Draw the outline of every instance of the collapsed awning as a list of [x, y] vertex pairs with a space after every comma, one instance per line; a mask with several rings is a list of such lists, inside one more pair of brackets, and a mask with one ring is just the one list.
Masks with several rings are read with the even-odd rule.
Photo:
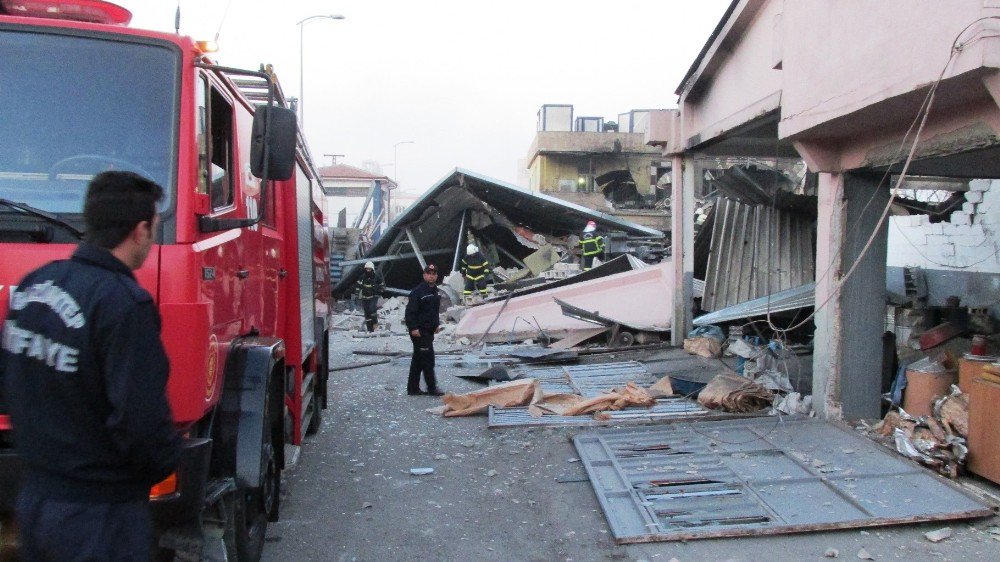
[[445, 277], [457, 265], [456, 250], [464, 251], [467, 234], [471, 234], [479, 243], [488, 245], [497, 251], [495, 263], [508, 267], [521, 265], [520, 261], [546, 243], [568, 243], [569, 237], [579, 235], [587, 221], [594, 221], [602, 233], [618, 232], [630, 237], [663, 238], [663, 232], [578, 205], [497, 180], [461, 168], [457, 168], [431, 188], [393, 221], [383, 236], [361, 259], [348, 262], [344, 277], [332, 288], [335, 295], [346, 293], [360, 275], [362, 269], [356, 265], [370, 259], [377, 262], [388, 286], [408, 290], [421, 281], [421, 261], [435, 263]]

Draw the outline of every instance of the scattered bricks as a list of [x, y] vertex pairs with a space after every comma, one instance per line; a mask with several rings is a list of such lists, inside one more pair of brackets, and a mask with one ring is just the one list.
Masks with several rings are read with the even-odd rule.
[[983, 200], [983, 192], [979, 191], [973, 192], [967, 192], [965, 196], [966, 202], [974, 204], [981, 203]]
[[989, 189], [993, 180], [981, 179], [969, 181], [969, 192], [981, 192], [989, 190]]

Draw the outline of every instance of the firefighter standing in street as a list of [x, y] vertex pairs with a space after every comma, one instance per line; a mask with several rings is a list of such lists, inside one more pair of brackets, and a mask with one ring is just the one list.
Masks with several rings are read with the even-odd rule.
[[360, 282], [360, 288], [359, 295], [365, 320], [365, 327], [368, 332], [374, 332], [378, 324], [378, 316], [377, 318], [379, 296], [384, 289], [384, 283], [381, 277], [375, 271], [375, 267], [373, 261], [365, 262], [364, 269]]
[[[408, 395], [430, 394], [436, 396], [442, 395], [437, 386], [434, 370], [434, 356], [433, 341], [435, 333], [439, 330], [440, 320], [440, 293], [437, 287], [438, 271], [434, 264], [429, 264], [424, 269], [422, 282], [410, 292], [404, 318], [413, 346], [407, 389]], [[428, 391], [422, 391], [419, 385], [422, 372]]]
[[139, 285], [132, 271], [142, 266], [154, 242], [158, 223], [155, 203], [163, 197], [162, 187], [132, 172], [107, 172], [97, 175], [88, 186], [83, 209], [86, 237], [69, 259], [52, 262], [28, 274], [10, 295], [10, 313], [4, 324], [0, 354], [0, 387], [11, 417], [16, 448], [24, 462], [23, 483], [15, 510], [21, 533], [21, 555], [28, 561], [110, 560], [150, 560], [153, 537], [148, 498], [151, 487], [171, 474], [179, 461], [180, 449], [165, 391], [169, 364], [160, 336], [160, 318], [151, 295]]
[[592, 268], [595, 257], [602, 254], [604, 250], [604, 240], [602, 236], [596, 234], [596, 223], [589, 220], [584, 229], [582, 238], [580, 240], [583, 264], [583, 272]]
[[475, 291], [478, 291], [479, 296], [484, 300], [487, 295], [487, 287], [488, 279], [491, 274], [489, 262], [474, 243], [470, 243], [466, 249], [466, 255], [462, 260], [461, 270], [465, 278], [465, 282], [463, 296], [466, 301], [470, 301]]

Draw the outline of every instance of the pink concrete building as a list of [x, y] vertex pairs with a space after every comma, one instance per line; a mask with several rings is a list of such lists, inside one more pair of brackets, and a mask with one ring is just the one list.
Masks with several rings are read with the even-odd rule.
[[[813, 394], [817, 412], [826, 417], [878, 417], [881, 388], [881, 335], [884, 330], [887, 222], [882, 216], [890, 197], [890, 185], [904, 164], [916, 131], [921, 135], [907, 174], [971, 179], [1000, 177], [1000, 0], [952, 0], [945, 2], [910, 0], [734, 0], [675, 93], [679, 96], [679, 110], [653, 114], [647, 139], [673, 160], [673, 206], [685, 212], [673, 212], [675, 297], [674, 327], [691, 325], [693, 195], [702, 159], [736, 157], [801, 160], [819, 177], [815, 187], [819, 202], [816, 244], [816, 318]], [[933, 100], [925, 119], [925, 102], [933, 89]], [[974, 207], [968, 221], [977, 221]], [[678, 339], [686, 330], [674, 330]]]

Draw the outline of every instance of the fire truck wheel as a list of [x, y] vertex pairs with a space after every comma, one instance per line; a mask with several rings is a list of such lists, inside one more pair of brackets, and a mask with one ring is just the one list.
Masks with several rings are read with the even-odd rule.
[[307, 425], [305, 433], [309, 436], [314, 435], [319, 431], [322, 420], [322, 399], [320, 395], [322, 386], [321, 382], [319, 379], [320, 375], [318, 372], [312, 383], [312, 394], [313, 398], [311, 404], [312, 412]]
[[272, 441], [272, 429], [273, 425], [270, 396], [265, 402], [264, 421], [265, 425], [261, 445], [261, 480], [258, 487], [237, 490], [235, 504], [233, 509], [234, 535], [237, 558], [238, 562], [257, 562], [261, 556], [268, 520], [277, 512], [280, 490], [280, 473]]

